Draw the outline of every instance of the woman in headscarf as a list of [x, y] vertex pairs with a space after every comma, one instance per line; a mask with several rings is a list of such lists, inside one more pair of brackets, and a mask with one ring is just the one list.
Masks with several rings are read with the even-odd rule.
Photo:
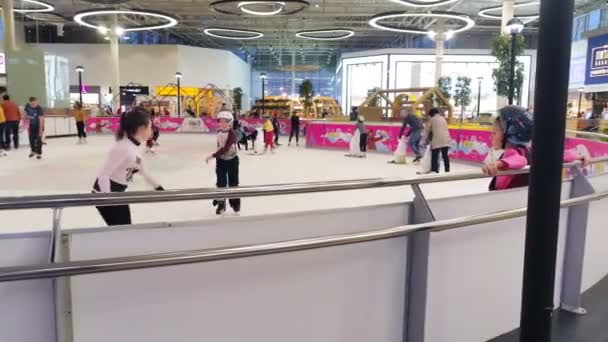
[[[532, 113], [528, 113], [524, 108], [512, 105], [499, 109], [499, 115], [493, 126], [492, 133], [492, 145], [495, 150], [504, 150], [504, 153], [497, 160], [484, 164], [483, 171], [488, 174], [495, 176], [492, 180], [489, 187], [491, 191], [508, 189], [528, 186], [529, 182], [529, 174], [501, 176], [497, 176], [498, 172], [502, 171], [522, 169], [529, 165], [530, 159], [530, 145], [533, 129]], [[580, 156], [574, 151], [566, 151], [564, 157], [564, 162], [571, 162], [577, 160], [581, 160], [586, 165], [586, 156]]]

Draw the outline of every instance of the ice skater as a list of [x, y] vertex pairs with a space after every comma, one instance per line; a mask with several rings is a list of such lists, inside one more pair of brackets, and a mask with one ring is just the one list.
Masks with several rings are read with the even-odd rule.
[[294, 112], [291, 117], [291, 128], [288, 146], [291, 146], [292, 139], [295, 137], [296, 142], [296, 146], [299, 146], [300, 123], [300, 119], [298, 115]]
[[74, 118], [75, 118], [78, 135], [78, 144], [87, 144], [86, 125], [87, 117], [86, 113], [83, 109], [83, 105], [79, 102], [77, 100], [74, 104]]
[[[142, 163], [141, 150], [141, 144], [147, 141], [152, 134], [151, 117], [145, 109], [136, 107], [132, 110], [121, 115], [119, 129], [116, 142], [110, 151], [109, 155], [93, 186], [93, 193], [125, 192], [133, 178], [134, 174], [138, 173], [144, 177], [145, 181], [158, 191], [164, 191], [163, 187], [147, 173]], [[96, 207], [107, 225], [111, 226], [118, 225], [127, 225], [132, 224], [130, 208], [128, 205]]]
[[[239, 187], [239, 163], [236, 134], [232, 127], [232, 122], [233, 118], [232, 113], [225, 111], [217, 113], [217, 118], [219, 122], [219, 128], [217, 132], [217, 151], [205, 159], [208, 164], [212, 159], [216, 160], [216, 185], [218, 188], [235, 187]], [[213, 201], [213, 206], [216, 207], [216, 215], [222, 215], [226, 210], [226, 199], [217, 199]], [[241, 211], [241, 200], [237, 198], [229, 199], [229, 203], [234, 212], [237, 214]]]
[[146, 153], [152, 153], [154, 154], [155, 152], [153, 148], [154, 146], [159, 145], [158, 141], [160, 134], [160, 129], [153, 114], [152, 116], [151, 114], [152, 134], [147, 140], [146, 143]]
[[29, 122], [29, 126], [28, 133], [31, 150], [29, 157], [33, 159], [34, 155], [39, 161], [42, 157], [42, 147], [43, 143], [42, 139], [44, 132], [44, 113], [42, 107], [40, 106], [36, 97], [30, 97], [28, 102], [24, 108], [24, 111]]
[[422, 159], [422, 155], [420, 146], [422, 135], [424, 129], [424, 125], [419, 117], [413, 113], [409, 112], [408, 110], [404, 110], [405, 114], [399, 136], [400, 141], [406, 129], [409, 127], [409, 131], [407, 132], [406, 136], [408, 140], [408, 144], [413, 153], [415, 157], [412, 163], [417, 163]]
[[366, 157], [368, 142], [368, 131], [365, 125], [365, 119], [361, 114], [358, 118], [356, 126], [360, 136], [359, 135], [360, 151], [360, 157], [364, 158]]
[[265, 154], [268, 149], [274, 154], [274, 134], [275, 134], [274, 130], [274, 126], [270, 119], [270, 117], [266, 117], [265, 120], [263, 127], [264, 135], [264, 144], [265, 146], [264, 151]]

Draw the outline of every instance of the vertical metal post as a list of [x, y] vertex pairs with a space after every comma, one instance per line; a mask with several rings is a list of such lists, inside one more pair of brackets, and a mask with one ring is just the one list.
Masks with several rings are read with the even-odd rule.
[[[425, 338], [426, 316], [428, 277], [428, 268], [430, 249], [430, 233], [426, 232], [422, 232], [411, 235], [407, 239], [406, 289], [405, 297], [404, 316], [403, 342], [424, 342]], [[419, 185], [415, 184], [411, 186], [415, 196], [412, 204], [410, 218], [410, 223], [422, 223], [435, 221], [435, 217]]]
[[581, 105], [583, 92], [579, 90], [578, 106], [578, 110], [576, 114], [577, 119], [578, 118], [581, 112]]
[[[560, 308], [565, 311], [576, 314], [585, 314], [586, 310], [581, 306], [581, 291], [587, 229], [590, 203], [586, 203], [571, 207], [568, 210], [567, 232], [562, 275], [562, 286]], [[571, 170], [574, 175], [571, 184], [570, 198], [573, 198], [593, 194], [595, 190], [580, 168], [574, 168]]]
[[435, 82], [438, 86], [438, 82], [442, 75], [442, 65], [444, 58], [444, 50], [445, 34], [442, 30], [441, 32], [437, 33], [435, 39], [436, 44], [435, 67]]
[[[73, 342], [73, 337], [72, 331], [71, 308], [70, 283], [69, 278], [55, 278], [53, 282], [54, 293], [55, 317], [56, 341], [63, 342]], [[61, 228], [61, 222], [62, 208], [55, 208], [53, 211], [53, 217], [50, 253], [50, 263], [59, 263], [67, 260], [67, 255], [65, 255], [63, 248], [63, 242]]]
[[551, 342], [551, 319], [553, 308], [557, 246], [559, 229], [562, 170], [571, 45], [571, 35], [574, 7], [574, 0], [562, 0], [557, 7], [557, 1], [545, 1], [541, 3], [535, 99], [535, 126], [532, 143], [534, 147], [532, 154], [525, 249], [520, 334], [520, 342]]
[[262, 112], [262, 118], [265, 114], [265, 77], [262, 77]]
[[79, 101], [82, 106], [83, 104], [83, 100], [82, 77], [82, 72], [79, 71], [78, 73], [79, 85]]
[[177, 117], [181, 117], [181, 77], [177, 77]]
[[480, 113], [481, 95], [481, 86], [482, 78], [479, 78], [478, 81], [478, 91], [477, 108], [477, 117], [479, 117]]
[[508, 104], [511, 105], [513, 104], [515, 90], [514, 86], [515, 82], [515, 76], [516, 58], [515, 54], [517, 34], [512, 32], [511, 36], [510, 59], [509, 82], [509, 87]]

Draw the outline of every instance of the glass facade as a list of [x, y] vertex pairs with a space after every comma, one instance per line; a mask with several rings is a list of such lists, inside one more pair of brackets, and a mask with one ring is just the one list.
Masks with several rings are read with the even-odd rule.
[[[350, 107], [361, 105], [367, 97], [368, 90], [377, 87], [385, 89], [394, 89], [420, 87], [432, 87], [435, 83], [435, 55], [408, 55], [392, 54], [364, 57], [342, 59], [344, 73], [342, 77], [342, 100], [343, 111], [348, 114]], [[445, 55], [441, 75], [452, 78], [452, 87], [459, 76], [466, 76], [471, 78], [472, 98], [472, 104], [465, 109], [467, 113], [476, 112], [478, 95], [481, 95], [481, 112], [495, 112], [498, 99], [495, 92], [492, 76], [492, 72], [498, 65], [493, 56], [483, 55]], [[520, 105], [527, 107], [529, 103], [532, 56], [521, 56], [518, 60], [524, 64], [524, 79], [523, 94]], [[481, 84], [481, 93], [478, 91]]]
[[[298, 71], [293, 74], [295, 82], [295, 86], [292, 90], [292, 72], [278, 71], [263, 71], [266, 75], [265, 91], [267, 96], [295, 96], [299, 99], [299, 87], [304, 80], [309, 80], [313, 82], [314, 95], [327, 96], [335, 96], [335, 86], [336, 78], [335, 69], [320, 69], [319, 71], [309, 72]], [[255, 69], [252, 73], [251, 84], [252, 102], [262, 97], [262, 85], [260, 77], [261, 71]]]

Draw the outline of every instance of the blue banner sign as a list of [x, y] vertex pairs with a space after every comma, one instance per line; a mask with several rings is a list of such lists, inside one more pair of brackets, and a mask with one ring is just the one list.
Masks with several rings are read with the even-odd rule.
[[608, 35], [599, 36], [590, 38], [588, 42], [587, 58], [587, 62], [585, 80], [585, 85], [598, 84], [608, 84]]

